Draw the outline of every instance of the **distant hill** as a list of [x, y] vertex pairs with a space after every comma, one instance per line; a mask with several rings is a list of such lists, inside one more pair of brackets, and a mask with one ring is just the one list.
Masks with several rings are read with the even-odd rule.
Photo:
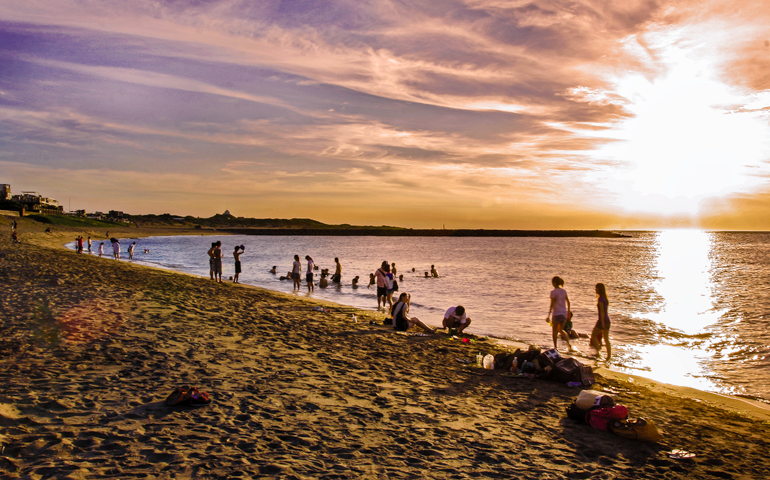
[[406, 230], [400, 227], [384, 226], [355, 226], [347, 224], [332, 225], [305, 218], [280, 219], [274, 218], [247, 218], [218, 214], [208, 218], [204, 218], [189, 216], [177, 216], [169, 214], [157, 215], [135, 215], [125, 216], [126, 220], [141, 226], [180, 226], [196, 228], [218, 228], [277, 229], [333, 229], [342, 230], [369, 229]]

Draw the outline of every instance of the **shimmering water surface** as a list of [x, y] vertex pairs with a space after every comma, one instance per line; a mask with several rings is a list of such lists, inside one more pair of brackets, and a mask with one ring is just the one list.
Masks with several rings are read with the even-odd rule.
[[[208, 277], [208, 250], [213, 240], [223, 240], [224, 278], [234, 275], [232, 247], [245, 244], [241, 282], [291, 293], [292, 282], [277, 279], [291, 269], [294, 254], [311, 255], [319, 266], [334, 271], [334, 257], [340, 257], [343, 268], [343, 283], [308, 294], [304, 283], [297, 295], [325, 299], [361, 308], [376, 309], [375, 289], [367, 289], [368, 277], [384, 260], [396, 263], [398, 274], [405, 275], [399, 291], [412, 293], [411, 315], [438, 326], [446, 307], [463, 304], [474, 321], [470, 331], [544, 345], [551, 345], [550, 328], [545, 321], [549, 306], [550, 278], [556, 274], [564, 278], [575, 316], [575, 330], [589, 334], [596, 320], [594, 284], [601, 282], [607, 284], [612, 322], [613, 357], [607, 366], [670, 383], [730, 394], [745, 394], [770, 399], [770, 233], [713, 233], [697, 231], [675, 230], [631, 234], [631, 238], [461, 238], [421, 237], [194, 236], [121, 239], [124, 250], [131, 241], [137, 241], [135, 261]], [[442, 278], [422, 278], [434, 263]], [[589, 352], [586, 339], [576, 343], [583, 352]], [[358, 289], [351, 286], [352, 277], [360, 276]], [[278, 275], [267, 273], [272, 265], [277, 265]], [[111, 252], [110, 243], [105, 241], [105, 252]]]

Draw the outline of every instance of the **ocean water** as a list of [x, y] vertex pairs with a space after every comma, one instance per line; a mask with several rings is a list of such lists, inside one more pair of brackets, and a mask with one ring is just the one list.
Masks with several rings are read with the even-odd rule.
[[[412, 295], [411, 315], [438, 326], [447, 307], [464, 304], [473, 322], [468, 331], [547, 346], [552, 345], [550, 328], [546, 322], [552, 276], [562, 276], [572, 305], [574, 329], [589, 335], [597, 317], [594, 286], [598, 282], [606, 283], [610, 302], [612, 358], [600, 364], [664, 382], [712, 391], [770, 399], [770, 233], [737, 233], [672, 230], [658, 232], [633, 232], [629, 238], [535, 238], [353, 237], [264, 236], [192, 236], [121, 239], [124, 250], [131, 241], [137, 241], [135, 262], [208, 277], [208, 249], [215, 240], [223, 241], [225, 279], [234, 274], [232, 247], [243, 244], [241, 282], [292, 294], [292, 282], [278, 280], [290, 270], [295, 253], [303, 259], [303, 285], [297, 296], [324, 299], [361, 308], [377, 309], [375, 289], [367, 289], [369, 275], [385, 260], [396, 263], [397, 273], [405, 275], [399, 289]], [[334, 270], [334, 257], [341, 258], [343, 282], [308, 294], [304, 281], [305, 255], [310, 255], [319, 267]], [[441, 278], [423, 278], [432, 264], [437, 268]], [[587, 339], [574, 342], [582, 352], [589, 353]], [[353, 276], [360, 276], [358, 289], [350, 285]], [[267, 272], [275, 264], [278, 275]], [[105, 254], [112, 251], [105, 239]]]

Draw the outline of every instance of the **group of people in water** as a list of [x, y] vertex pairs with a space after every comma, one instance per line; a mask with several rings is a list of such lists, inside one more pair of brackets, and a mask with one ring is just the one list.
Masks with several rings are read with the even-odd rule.
[[[393, 295], [399, 288], [398, 282], [403, 280], [403, 274], [398, 275], [396, 264], [383, 261], [378, 269], [370, 275], [369, 288], [376, 287], [377, 306], [379, 310], [388, 307], [390, 314], [389, 322], [398, 330], [406, 330], [415, 326], [432, 333], [438, 330], [429, 326], [418, 318], [409, 316], [409, 310], [411, 295], [405, 292], [400, 293], [397, 301], [393, 303]], [[574, 350], [569, 340], [589, 336], [578, 334], [572, 327], [572, 312], [569, 297], [564, 287], [564, 280], [556, 275], [552, 280], [553, 289], [550, 294], [550, 305], [546, 321], [552, 326], [552, 340], [556, 349], [559, 337], [566, 343], [570, 351]], [[610, 320], [608, 313], [609, 304], [606, 287], [602, 282], [595, 285], [597, 300], [598, 318], [590, 337], [591, 348], [597, 352], [605, 345], [608, 360], [611, 355], [611, 346], [609, 338]], [[442, 327], [452, 333], [461, 333], [472, 323], [462, 305], [449, 307], [442, 320]], [[222, 258], [221, 241], [213, 242], [209, 251], [211, 279], [220, 283], [222, 274]], [[294, 290], [301, 290], [303, 266], [299, 255], [294, 255], [292, 268], [281, 280], [292, 280]], [[306, 262], [304, 278], [309, 293], [315, 291], [315, 275], [319, 267], [309, 254], [303, 258]], [[326, 288], [329, 282], [328, 277], [335, 283], [341, 283], [342, 267], [339, 258], [335, 257], [335, 272], [330, 277], [328, 269], [321, 269], [318, 284], [320, 288]], [[231, 279], [237, 284], [241, 268], [240, 256], [246, 251], [244, 245], [234, 246], [235, 276]], [[440, 278], [434, 264], [429, 271], [424, 273], [426, 278]], [[359, 277], [355, 276], [352, 281], [353, 288], [358, 288]], [[277, 274], [277, 266], [273, 266], [269, 273]]]
[[[92, 252], [92, 240], [90, 236], [86, 240], [81, 236], [77, 236], [75, 242], [76, 253], [81, 254], [85, 252], [87, 247], [87, 251], [90, 255]], [[119, 261], [121, 252], [121, 244], [119, 240], [115, 238], [111, 238], [110, 241], [113, 251], [112, 257]], [[134, 241], [128, 246], [127, 251], [129, 256], [129, 260], [133, 260], [136, 246], [136, 242]], [[100, 259], [104, 254], [104, 242], [100, 242], [97, 254]], [[149, 250], [145, 249], [144, 252], [149, 254]]]

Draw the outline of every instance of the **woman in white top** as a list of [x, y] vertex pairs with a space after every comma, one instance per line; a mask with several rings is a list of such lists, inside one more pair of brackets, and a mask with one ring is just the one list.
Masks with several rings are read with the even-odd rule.
[[427, 332], [434, 333], [435, 329], [430, 327], [417, 318], [416, 317], [410, 318], [408, 316], [409, 306], [411, 296], [407, 293], [402, 293], [399, 298], [399, 300], [391, 307], [391, 315], [393, 319], [394, 330], [405, 331], [413, 326], [417, 325]]
[[[554, 288], [549, 295], [551, 300], [548, 315], [545, 321], [551, 323], [552, 327], [552, 336], [554, 348], [557, 348], [557, 342], [559, 335], [567, 344], [570, 351], [574, 351], [569, 341], [569, 336], [563, 328], [571, 314], [570, 302], [566, 290], [563, 289], [564, 280], [556, 275], [552, 280], [552, 284]], [[553, 312], [553, 317], [550, 316]]]

